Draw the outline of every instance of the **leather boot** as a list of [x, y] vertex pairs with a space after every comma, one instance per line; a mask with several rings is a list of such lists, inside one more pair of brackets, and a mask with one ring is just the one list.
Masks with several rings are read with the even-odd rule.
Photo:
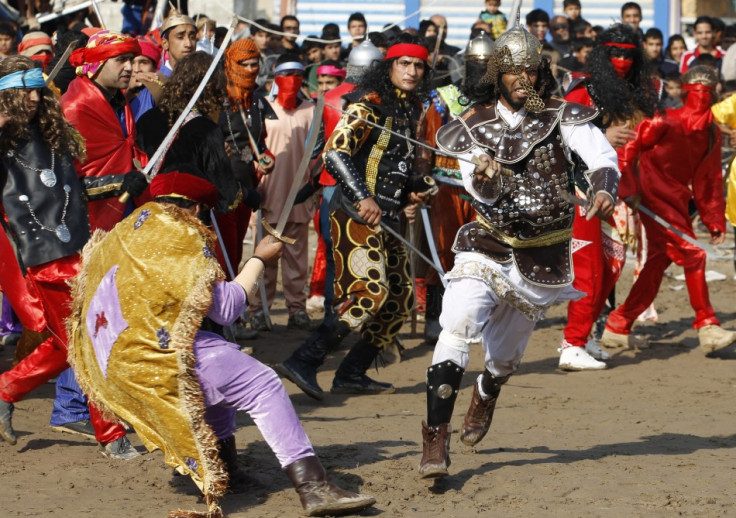
[[477, 381], [474, 385], [474, 391], [470, 406], [465, 417], [460, 438], [463, 443], [470, 446], [474, 446], [482, 440], [490, 428], [497, 399], [503, 384], [506, 383], [511, 375], [500, 377], [495, 377], [487, 369], [482, 375], [481, 381], [484, 393], [492, 396], [485, 400], [480, 393]]
[[391, 393], [395, 392], [395, 388], [392, 384], [380, 382], [369, 378], [365, 373], [380, 353], [381, 349], [361, 339], [351, 349], [337, 369], [333, 382], [331, 392], [342, 394], [368, 394]]
[[449, 445], [451, 429], [450, 421], [458, 393], [464, 370], [453, 362], [448, 360], [430, 366], [427, 371], [427, 422], [422, 421], [423, 453], [419, 468], [420, 478], [440, 477], [448, 475], [447, 469], [450, 464]]
[[419, 468], [419, 473], [421, 478], [433, 478], [447, 476], [450, 463], [449, 449], [451, 429], [450, 423], [443, 423], [433, 427], [428, 426], [426, 422], [422, 420], [423, 453]]
[[12, 416], [14, 409], [14, 405], [1, 399], [0, 400], [0, 438], [12, 445], [17, 444], [17, 438], [12, 426]]
[[338, 347], [344, 338], [351, 331], [348, 325], [340, 321], [329, 323], [325, 321], [286, 361], [275, 366], [275, 370], [298, 386], [301, 390], [311, 397], [321, 401], [324, 395], [323, 391], [317, 382], [316, 375], [318, 367], [322, 365], [327, 354]]
[[286, 467], [285, 471], [298, 494], [302, 505], [308, 516], [320, 516], [354, 513], [375, 504], [375, 497], [356, 493], [342, 489], [329, 479], [325, 470], [315, 455], [298, 460]]
[[439, 323], [439, 319], [442, 307], [442, 296], [444, 291], [442, 286], [428, 285], [427, 291], [424, 336], [426, 345], [434, 346], [438, 339], [441, 331], [441, 327]]
[[234, 435], [227, 438], [218, 440], [219, 456], [222, 461], [225, 465], [229, 480], [228, 485], [228, 493], [241, 493], [249, 489], [261, 487], [261, 484], [246, 473], [239, 465], [237, 455], [237, 450]]

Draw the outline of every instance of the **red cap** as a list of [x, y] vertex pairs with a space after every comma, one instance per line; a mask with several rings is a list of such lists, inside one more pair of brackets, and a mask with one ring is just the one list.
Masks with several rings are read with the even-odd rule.
[[194, 202], [201, 203], [211, 208], [216, 205], [218, 198], [218, 194], [215, 185], [203, 178], [192, 174], [176, 171], [157, 174], [150, 183], [150, 191], [153, 197], [161, 196], [180, 197]]

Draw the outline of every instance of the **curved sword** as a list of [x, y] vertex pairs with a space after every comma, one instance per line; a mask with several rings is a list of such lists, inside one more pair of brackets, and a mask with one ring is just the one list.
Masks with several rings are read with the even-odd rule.
[[311, 159], [311, 155], [316, 145], [322, 120], [322, 116], [325, 104], [324, 95], [320, 95], [314, 111], [312, 122], [308, 134], [305, 149], [289, 192], [287, 196], [279, 218], [275, 228], [270, 225], [264, 218], [262, 222], [264, 229], [281, 241], [288, 244], [292, 244], [296, 241], [292, 238], [282, 236], [291, 211], [293, 207], [296, 196], [301, 187]]
[[440, 275], [440, 279], [444, 287], [447, 288], [447, 282], [445, 278], [445, 272], [442, 266], [437, 250], [430, 223], [428, 209], [426, 205], [420, 206], [420, 208], [425, 234], [427, 239], [434, 268], [435, 268]]

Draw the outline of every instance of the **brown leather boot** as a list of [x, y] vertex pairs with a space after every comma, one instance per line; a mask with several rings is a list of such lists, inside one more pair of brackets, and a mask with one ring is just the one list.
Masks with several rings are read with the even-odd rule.
[[329, 479], [325, 470], [315, 455], [298, 460], [286, 467], [285, 471], [300, 497], [301, 504], [309, 516], [337, 515], [357, 512], [370, 506], [376, 502], [374, 497], [343, 490]]
[[433, 427], [428, 426], [426, 422], [422, 421], [423, 451], [423, 455], [419, 467], [419, 473], [421, 478], [431, 478], [447, 476], [450, 463], [449, 449], [451, 429], [450, 423], [443, 423], [437, 426]]
[[486, 400], [481, 398], [478, 387], [476, 382], [474, 385], [473, 397], [471, 403], [464, 420], [463, 427], [460, 438], [463, 443], [470, 446], [474, 446], [482, 440], [488, 431], [490, 427], [497, 399], [496, 397]]

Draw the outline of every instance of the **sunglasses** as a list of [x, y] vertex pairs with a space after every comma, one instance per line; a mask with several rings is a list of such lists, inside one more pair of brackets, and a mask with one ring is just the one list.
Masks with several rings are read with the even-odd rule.
[[551, 26], [551, 30], [569, 29], [569, 27], [567, 24], [563, 24], [561, 25], [557, 25]]

